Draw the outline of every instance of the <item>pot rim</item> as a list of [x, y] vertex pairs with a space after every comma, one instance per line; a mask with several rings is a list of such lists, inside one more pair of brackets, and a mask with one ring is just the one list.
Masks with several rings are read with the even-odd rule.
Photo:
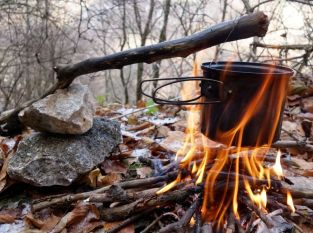
[[[271, 74], [276, 76], [282, 76], [287, 75], [285, 76], [291, 77], [295, 74], [294, 70], [288, 67], [273, 64], [248, 62], [235, 62], [219, 61], [217, 62], [208, 62], [202, 63], [201, 67], [203, 71], [207, 71], [212, 70], [210, 71], [224, 72], [225, 70], [225, 65], [229, 63], [231, 63], [231, 68], [233, 69], [227, 69], [227, 73], [231, 75], [231, 74], [238, 75], [242, 74], [255, 75], [267, 75]], [[274, 68], [275, 70], [273, 72], [269, 72], [269, 70]], [[244, 69], [249, 69], [249, 71], [245, 71]], [[233, 70], [237, 68], [239, 70]]]

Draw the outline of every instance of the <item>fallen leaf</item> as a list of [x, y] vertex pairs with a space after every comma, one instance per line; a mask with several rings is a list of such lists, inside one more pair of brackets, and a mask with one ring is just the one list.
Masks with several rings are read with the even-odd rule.
[[56, 226], [59, 221], [60, 221], [61, 217], [56, 216], [52, 214], [51, 216], [44, 220], [44, 224], [41, 228], [42, 231], [45, 232], [49, 232]]
[[0, 212], [0, 222], [1, 224], [6, 223], [13, 223], [15, 221], [16, 215], [12, 215], [7, 213], [5, 214], [1, 214]]
[[44, 223], [42, 220], [34, 218], [35, 217], [31, 214], [33, 213], [30, 213], [26, 215], [24, 219], [27, 224], [27, 225], [32, 226], [33, 226], [39, 229], [43, 227]]
[[167, 137], [169, 132], [171, 131], [169, 127], [165, 126], [161, 126], [157, 128], [157, 133], [156, 137], [159, 138]]
[[[179, 149], [183, 148], [184, 142], [185, 144], [186, 135], [185, 133], [178, 131], [171, 131], [167, 134], [170, 135], [164, 140], [160, 143], [161, 146], [169, 151], [176, 153]], [[195, 145], [199, 146], [199, 148], [203, 147], [204, 146], [213, 150], [223, 147], [223, 145], [217, 142], [211, 140], [206, 137], [202, 138], [202, 134], [198, 132], [195, 136]], [[193, 145], [187, 145], [187, 147], [191, 147]], [[202, 140], [204, 139], [205, 141]]]
[[10, 158], [12, 157], [14, 153], [12, 151], [5, 159], [3, 163], [3, 165], [0, 172], [0, 192], [6, 187], [7, 183], [7, 178], [6, 180], [7, 174], [7, 169]]
[[88, 204], [80, 202], [73, 210], [65, 215], [52, 230], [51, 233], [58, 233], [65, 229], [67, 227], [68, 227], [73, 224], [76, 223], [76, 224], [81, 221], [86, 217], [90, 210], [91, 211], [97, 216], [98, 220], [99, 218], [99, 212], [95, 206], [91, 204]]
[[101, 175], [97, 177], [97, 187], [105, 186], [107, 185], [111, 185], [118, 182], [118, 181], [122, 180], [122, 178], [121, 174], [117, 173], [110, 173], [110, 174], [103, 176]]
[[97, 179], [98, 177], [101, 173], [99, 168], [97, 168], [89, 172], [87, 176], [85, 178], [86, 183], [91, 187], [95, 188], [96, 186], [97, 188]]
[[149, 167], [139, 167], [141, 168], [137, 168], [136, 171], [138, 178], [146, 178], [150, 176], [152, 172], [152, 169]]
[[145, 123], [141, 123], [140, 125], [133, 126], [126, 129], [129, 131], [137, 131], [145, 129], [151, 126], [151, 123], [147, 122], [143, 122]]
[[113, 160], [107, 159], [103, 161], [100, 166], [102, 171], [103, 171], [107, 174], [112, 173], [117, 173], [126, 174], [127, 170], [127, 168], [123, 163], [118, 160]]
[[[121, 221], [117, 221], [119, 222], [105, 222], [104, 225], [104, 232], [106, 232], [116, 227], [120, 224], [121, 224]], [[135, 232], [135, 228], [133, 224], [131, 224], [127, 226], [120, 230], [118, 233], [133, 233]]]
[[103, 222], [102, 221], [98, 221], [99, 219], [99, 211], [95, 208], [97, 207], [93, 206], [85, 217], [80, 221], [76, 223], [71, 225], [68, 230], [69, 233], [88, 233], [102, 226], [103, 224]]

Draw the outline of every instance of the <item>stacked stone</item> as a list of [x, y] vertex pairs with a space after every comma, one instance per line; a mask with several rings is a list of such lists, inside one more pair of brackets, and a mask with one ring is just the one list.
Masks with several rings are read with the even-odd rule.
[[9, 162], [7, 172], [12, 179], [38, 186], [52, 186], [56, 185], [67, 186], [73, 183], [83, 175], [87, 173], [104, 160], [109, 154], [121, 141], [120, 123], [102, 118], [94, 118], [94, 109], [91, 96], [87, 86], [78, 83], [74, 83], [66, 89], [57, 90], [56, 92], [36, 102], [29, 107], [22, 111], [19, 115], [20, 120], [27, 126], [39, 132], [26, 137], [20, 142], [16, 153]]

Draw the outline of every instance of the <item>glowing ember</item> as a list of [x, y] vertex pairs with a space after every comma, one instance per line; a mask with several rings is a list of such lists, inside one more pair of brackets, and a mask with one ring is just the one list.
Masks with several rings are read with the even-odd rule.
[[291, 210], [293, 214], [294, 212], [295, 214], [295, 208], [293, 202], [292, 197], [289, 191], [287, 191], [287, 204]]
[[[192, 181], [197, 185], [204, 185], [204, 190], [203, 201], [201, 211], [203, 219], [208, 222], [212, 222], [216, 223], [216, 227], [220, 228], [226, 221], [230, 209], [238, 220], [240, 216], [240, 207], [238, 204], [238, 198], [245, 200], [244, 194], [257, 206], [263, 211], [266, 211], [267, 199], [267, 190], [271, 188], [271, 180], [270, 175], [272, 170], [279, 178], [283, 178], [283, 171], [280, 162], [281, 153], [278, 151], [275, 164], [272, 168], [268, 168], [263, 165], [263, 160], [271, 144], [275, 134], [276, 127], [279, 123], [279, 115], [274, 117], [275, 124], [269, 138], [267, 145], [259, 145], [258, 143], [252, 148], [243, 147], [242, 142], [243, 134], [246, 126], [253, 115], [256, 108], [265, 99], [262, 99], [266, 90], [272, 87], [272, 76], [270, 70], [258, 91], [253, 97], [246, 107], [245, 112], [237, 123], [235, 127], [224, 132], [218, 132], [218, 138], [223, 138], [224, 143], [228, 149], [212, 150], [206, 145], [205, 141], [206, 137], [200, 132], [199, 121], [202, 109], [201, 105], [196, 105], [188, 106], [189, 114], [188, 113], [187, 124], [186, 137], [184, 145], [176, 154], [176, 160], [180, 162], [180, 169], [189, 172]], [[192, 85], [184, 85], [181, 92], [182, 97], [187, 99], [199, 91], [199, 84]], [[269, 108], [274, 108], [276, 113], [280, 113], [284, 100], [284, 95], [282, 93], [277, 104], [277, 98], [272, 100], [268, 104]], [[168, 191], [173, 188], [180, 182], [184, 180], [180, 173], [177, 179], [158, 191], [158, 194]], [[276, 91], [284, 93], [287, 81], [283, 78]], [[222, 74], [221, 80], [227, 79], [227, 66], [231, 66], [231, 62], [229, 62]], [[287, 202], [292, 210], [292, 202], [291, 195], [289, 194]], [[193, 76], [198, 76], [196, 63], [194, 64]], [[233, 142], [237, 142], [236, 149], [231, 149]], [[196, 143], [199, 138], [203, 145]], [[267, 124], [265, 115], [263, 124]], [[261, 186], [256, 183], [261, 181], [263, 182]], [[260, 136], [264, 133], [260, 128]]]

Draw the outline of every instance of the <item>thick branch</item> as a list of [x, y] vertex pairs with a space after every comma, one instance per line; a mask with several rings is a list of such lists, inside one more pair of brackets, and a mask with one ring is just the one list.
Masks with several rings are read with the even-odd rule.
[[93, 58], [88, 59], [75, 64], [63, 66], [59, 66], [55, 68], [58, 76], [60, 88], [63, 88], [67, 86], [78, 76], [91, 73], [109, 69], [119, 69], [127, 65], [144, 62], [147, 63], [151, 63], [163, 59], [177, 57], [185, 57], [194, 52], [225, 42], [243, 39], [255, 36], [263, 36], [266, 34], [269, 22], [266, 15], [262, 12], [258, 12], [252, 14], [246, 15], [234, 20], [221, 23], [210, 27], [205, 30], [183, 38], [170, 41], [166, 41], [161, 43], [137, 48], [119, 52], [108, 56]]

